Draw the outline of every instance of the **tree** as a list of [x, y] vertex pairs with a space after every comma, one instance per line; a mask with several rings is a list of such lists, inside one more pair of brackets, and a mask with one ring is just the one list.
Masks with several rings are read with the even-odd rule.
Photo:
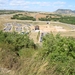
[[[34, 40], [30, 40], [28, 34], [18, 34], [15, 32], [11, 33], [5, 32], [5, 33], [1, 31], [0, 32], [1, 33], [0, 40], [0, 45], [1, 43], [8, 46], [7, 47], [7, 48], [11, 50], [16, 51], [18, 51], [23, 48], [33, 48], [37, 47], [36, 46], [33, 41]], [[2, 48], [6, 48], [6, 46], [4, 47]], [[34, 47], [34, 46], [35, 46], [35, 47]]]
[[[47, 34], [43, 39], [43, 45], [44, 53], [43, 54], [45, 55], [42, 55], [50, 58], [55, 61], [59, 61], [64, 62], [71, 59], [75, 59], [75, 44], [74, 46], [75, 42], [75, 39], [73, 38], [67, 37], [69, 38], [65, 37], [61, 37], [61, 36], [57, 34], [55, 37], [51, 32], [51, 34]], [[69, 59], [69, 57], [70, 57], [70, 58]]]

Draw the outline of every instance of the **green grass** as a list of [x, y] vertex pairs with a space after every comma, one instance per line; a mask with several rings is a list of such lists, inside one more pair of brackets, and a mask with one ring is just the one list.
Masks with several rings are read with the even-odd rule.
[[25, 48], [27, 49], [23, 49], [18, 52], [20, 56], [24, 58], [28, 58], [32, 57], [35, 52], [35, 50], [33, 49], [29, 49]]

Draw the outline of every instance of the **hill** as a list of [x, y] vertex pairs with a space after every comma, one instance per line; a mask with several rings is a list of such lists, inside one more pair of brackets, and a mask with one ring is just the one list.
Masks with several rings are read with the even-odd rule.
[[61, 14], [75, 14], [75, 11], [68, 9], [58, 9], [54, 12], [56, 13]]

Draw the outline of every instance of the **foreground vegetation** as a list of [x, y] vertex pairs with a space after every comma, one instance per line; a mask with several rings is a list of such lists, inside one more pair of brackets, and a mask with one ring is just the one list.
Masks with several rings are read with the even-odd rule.
[[[12, 33], [7, 33], [7, 32], [5, 33], [1, 31], [0, 32], [0, 69], [1, 67], [4, 68], [8, 68], [6, 69], [11, 70], [10, 72], [1, 74], [2, 75], [75, 75], [75, 39], [71, 37], [61, 37], [58, 33], [55, 37], [52, 33], [48, 34], [45, 36], [43, 38], [42, 46], [41, 46], [34, 44], [33, 40], [31, 40], [29, 39], [29, 35], [27, 34], [18, 34], [14, 32]], [[12, 72], [13, 70], [13, 74]]]

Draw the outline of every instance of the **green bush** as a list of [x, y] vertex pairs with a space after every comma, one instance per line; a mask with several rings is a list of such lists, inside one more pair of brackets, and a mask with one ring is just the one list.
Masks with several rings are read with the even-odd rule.
[[[14, 51], [17, 51], [23, 48], [36, 48], [36, 46], [33, 41], [34, 40], [30, 40], [28, 35], [26, 34], [18, 34], [15, 32], [11, 33], [5, 32], [4, 34], [1, 30], [0, 33], [0, 44], [8, 45], [7, 46], [8, 48]], [[6, 46], [5, 45], [5, 47], [6, 47]], [[3, 46], [3, 48], [4, 48], [4, 47]]]
[[44, 61], [48, 61], [49, 65], [48, 64], [49, 69], [50, 67], [54, 67], [53, 74], [51, 75], [74, 75], [75, 73], [75, 38], [70, 37], [66, 38], [68, 37], [61, 37], [58, 33], [55, 37], [52, 33], [48, 34], [47, 35], [43, 37], [43, 50], [40, 51], [39, 55], [41, 56], [38, 58]]
[[[44, 21], [58, 21], [64, 23], [71, 24], [75, 24], [75, 23], [74, 19], [75, 21], [75, 17], [71, 16], [65, 16], [54, 14], [52, 15], [55, 17], [52, 18], [51, 16], [47, 16], [44, 18], [39, 18], [39, 20]], [[57, 16], [59, 17], [56, 17]]]
[[28, 16], [20, 14], [14, 14], [16, 15], [12, 15], [14, 16], [10, 18], [13, 19], [23, 20], [30, 20], [35, 21], [36, 19], [34, 17], [30, 16]]

